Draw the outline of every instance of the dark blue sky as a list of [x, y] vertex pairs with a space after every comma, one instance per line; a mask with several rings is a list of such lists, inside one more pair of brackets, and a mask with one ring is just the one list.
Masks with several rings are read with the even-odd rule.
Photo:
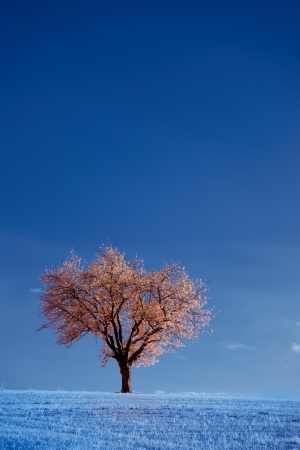
[[55, 267], [66, 258], [71, 247], [89, 261], [100, 245], [110, 242], [130, 258], [137, 254], [144, 259], [146, 268], [158, 268], [165, 262], [179, 261], [192, 277], [199, 277], [210, 284], [211, 305], [221, 311], [211, 323], [214, 333], [186, 346], [176, 354], [161, 356], [160, 363], [150, 368], [133, 370], [133, 388], [144, 392], [153, 390], [215, 392], [300, 397], [300, 312], [299, 307], [300, 273], [300, 176], [299, 128], [300, 108], [300, 5], [298, 1], [205, 1], [66, 1], [38, 2], [3, 1], [0, 13], [1, 164], [0, 168], [1, 204], [0, 245], [1, 359], [0, 382], [9, 388], [117, 390], [120, 384], [117, 366], [112, 362], [102, 371], [97, 356], [100, 343], [88, 338], [68, 349], [56, 346], [52, 331], [35, 332], [42, 319], [38, 315], [39, 276], [48, 267]]

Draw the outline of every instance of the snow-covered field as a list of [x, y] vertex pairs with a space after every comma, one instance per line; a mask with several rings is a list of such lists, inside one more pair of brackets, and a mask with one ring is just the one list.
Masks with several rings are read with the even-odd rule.
[[77, 392], [17, 391], [1, 390], [0, 395], [0, 449], [31, 450], [39, 449], [48, 450], [91, 450], [95, 449], [112, 450], [144, 450], [184, 449], [253, 450], [257, 449], [284, 450], [300, 449], [300, 402], [250, 399], [235, 397], [194, 394], [121, 394]]

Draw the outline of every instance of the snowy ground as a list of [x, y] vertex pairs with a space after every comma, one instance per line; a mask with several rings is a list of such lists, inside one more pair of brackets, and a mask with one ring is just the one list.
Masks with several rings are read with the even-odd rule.
[[300, 402], [269, 400], [258, 400], [234, 397], [184, 394], [119, 394], [75, 392], [19, 391], [1, 390], [0, 395], [0, 449], [31, 450], [39, 449], [48, 450], [91, 450], [95, 449], [110, 450], [158, 450], [171, 449], [178, 450], [189, 449], [218, 450], [235, 449], [252, 450], [258, 449], [283, 450], [300, 449]]

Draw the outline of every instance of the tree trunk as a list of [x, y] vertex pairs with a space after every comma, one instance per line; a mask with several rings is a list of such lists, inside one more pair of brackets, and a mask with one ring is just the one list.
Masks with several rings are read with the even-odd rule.
[[122, 384], [121, 393], [130, 393], [132, 392], [131, 385], [131, 367], [125, 362], [119, 362], [119, 366], [122, 379]]

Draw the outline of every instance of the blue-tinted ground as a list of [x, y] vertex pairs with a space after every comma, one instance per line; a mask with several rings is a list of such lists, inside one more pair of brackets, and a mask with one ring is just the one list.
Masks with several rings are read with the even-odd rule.
[[66, 449], [79, 450], [102, 449], [109, 450], [138, 449], [151, 450], [172, 449], [176, 450], [189, 449], [218, 450], [235, 449], [252, 450], [258, 449], [281, 450], [289, 450], [300, 449], [300, 402], [277, 400], [250, 399], [235, 397], [192, 394], [128, 394], [70, 392], [22, 391], [4, 391], [0, 391], [0, 449], [31, 450], [40, 449], [62, 450]]

